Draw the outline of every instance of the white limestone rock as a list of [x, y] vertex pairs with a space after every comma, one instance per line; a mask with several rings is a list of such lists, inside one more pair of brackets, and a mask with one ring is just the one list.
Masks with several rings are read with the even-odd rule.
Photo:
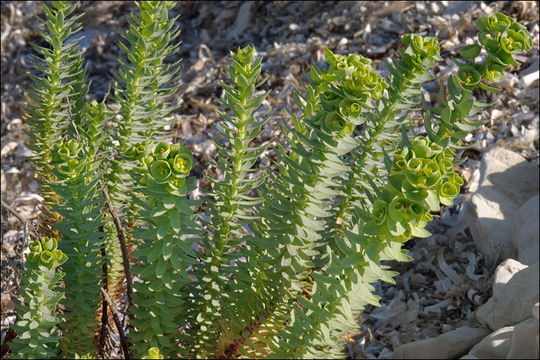
[[[499, 146], [495, 146], [485, 153], [480, 164], [479, 173], [478, 188], [467, 203], [465, 207], [465, 211], [467, 222], [476, 246], [485, 257], [487, 265], [491, 266], [506, 258], [518, 258], [518, 252], [514, 244], [513, 224], [514, 218], [522, 204], [539, 193], [539, 182], [540, 176], [538, 167], [528, 163], [526, 159], [519, 154]], [[528, 238], [530, 231], [526, 231], [523, 236]], [[527, 254], [527, 261], [531, 261], [532, 255]]]
[[526, 265], [521, 263], [513, 259], [508, 259], [499, 264], [495, 271], [493, 283], [493, 289], [492, 296], [498, 296], [504, 287], [512, 277], [518, 272], [528, 267]]
[[539, 302], [539, 262], [536, 263], [516, 273], [500, 291], [492, 297], [476, 311], [476, 316], [480, 323], [487, 326], [492, 330], [496, 330], [506, 326], [514, 325], [530, 317], [533, 305]]
[[470, 354], [482, 359], [505, 359], [510, 350], [511, 344], [512, 334], [514, 330], [514, 326], [507, 327], [504, 327], [493, 332], [487, 336], [474, 346], [469, 353]]
[[522, 205], [533, 196], [539, 194], [539, 187], [540, 175], [539, 168], [531, 164], [523, 157], [519, 154], [499, 146], [496, 146], [485, 153], [480, 164], [480, 178], [479, 187], [488, 186], [492, 186], [505, 195], [518, 205]]
[[538, 320], [532, 317], [516, 325], [512, 335], [510, 351], [508, 352], [507, 359], [539, 359], [539, 344], [538, 340], [539, 324]]
[[509, 258], [517, 258], [517, 250], [512, 242], [512, 225], [511, 221], [514, 215], [518, 210], [518, 206], [509, 198], [490, 185], [479, 188], [472, 196], [470, 200], [465, 207], [465, 217], [477, 249], [484, 255], [488, 266], [492, 266], [501, 260]]
[[517, 248], [519, 261], [524, 264], [529, 265], [539, 261], [539, 247], [540, 237], [539, 220], [540, 216], [539, 212], [540, 204], [539, 194], [531, 198], [522, 205], [514, 217], [513, 228], [513, 245]]
[[485, 328], [477, 328], [461, 327], [438, 336], [438, 337], [426, 339], [402, 345], [397, 348], [393, 354], [393, 359], [450, 359], [457, 358], [467, 353], [476, 343], [489, 334], [489, 330]]

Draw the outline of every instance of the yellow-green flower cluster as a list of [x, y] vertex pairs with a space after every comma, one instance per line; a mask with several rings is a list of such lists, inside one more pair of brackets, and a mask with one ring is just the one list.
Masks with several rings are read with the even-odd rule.
[[67, 177], [73, 177], [79, 175], [83, 169], [85, 164], [84, 163], [79, 155], [81, 153], [82, 145], [77, 139], [71, 139], [64, 142], [56, 143], [53, 148], [51, 164], [56, 166], [57, 173], [59, 173], [62, 178]]
[[336, 77], [344, 91], [348, 96], [361, 98], [369, 96], [376, 100], [381, 97], [386, 86], [385, 80], [377, 75], [371, 65], [372, 61], [358, 54], [349, 54], [348, 56], [333, 54], [327, 49], [326, 58], [330, 66], [328, 72]]
[[419, 136], [407, 147], [395, 154], [389, 177], [389, 183], [384, 187], [380, 198], [374, 201], [371, 217], [365, 229], [368, 234], [377, 235], [383, 238], [391, 238], [405, 242], [412, 236], [424, 237], [430, 235], [424, 228], [432, 218], [430, 211], [438, 211], [441, 203], [445, 205], [450, 205], [458, 194], [463, 181], [458, 175], [452, 172], [453, 164], [453, 153], [437, 144], [429, 141], [426, 137]]
[[139, 158], [142, 163], [146, 175], [142, 179], [143, 184], [148, 185], [152, 183], [165, 184], [170, 184], [174, 188], [178, 188], [184, 184], [185, 180], [193, 166], [193, 158], [191, 152], [185, 145], [178, 143], [171, 145], [164, 142], [156, 144], [150, 152], [145, 144], [140, 144], [129, 149], [126, 155], [135, 158]]
[[164, 357], [160, 352], [159, 348], [155, 347], [150, 347], [152, 348], [149, 348], [147, 355], [146, 355], [141, 359], [163, 359]]
[[355, 126], [363, 122], [362, 113], [374, 107], [371, 101], [380, 99], [387, 87], [386, 81], [375, 73], [370, 60], [358, 54], [351, 54], [347, 56], [332, 53], [330, 50], [326, 49], [326, 59], [329, 64], [329, 70], [320, 76], [320, 81], [328, 84], [320, 96], [322, 108], [314, 118], [314, 122], [319, 124], [327, 131], [331, 132], [342, 131], [346, 134], [350, 134]]
[[[525, 26], [518, 23], [513, 19], [501, 13], [496, 13], [482, 17], [477, 20], [477, 24], [480, 30], [478, 37], [481, 44], [483, 44], [489, 57], [482, 63], [458, 64], [460, 68], [457, 75], [457, 79], [462, 87], [470, 89], [476, 87], [484, 77], [493, 82], [499, 82], [503, 80], [504, 76], [504, 70], [511, 65], [518, 65], [512, 55], [521, 53], [532, 49], [532, 40]], [[478, 45], [470, 45], [461, 50], [461, 55], [467, 59], [474, 59], [480, 52], [482, 48]]]
[[400, 49], [402, 56], [402, 61], [412, 73], [419, 74], [423, 74], [428, 69], [434, 66], [435, 62], [443, 60], [439, 53], [440, 49], [437, 38], [433, 37], [423, 37], [417, 34], [407, 34], [402, 37], [402, 43], [407, 46], [404, 50]]
[[43, 266], [49, 269], [53, 269], [65, 263], [67, 257], [61, 250], [57, 248], [57, 240], [53, 238], [44, 237], [38, 241], [35, 241], [29, 244], [30, 253], [28, 254], [26, 259], [28, 264], [32, 264], [33, 267], [38, 266]]

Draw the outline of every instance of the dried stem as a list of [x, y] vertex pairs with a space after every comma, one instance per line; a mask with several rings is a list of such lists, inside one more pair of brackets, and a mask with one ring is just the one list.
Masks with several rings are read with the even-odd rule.
[[115, 304], [111, 300], [106, 292], [103, 288], [99, 288], [104, 297], [104, 299], [112, 310], [113, 319], [115, 323], [118, 330], [119, 335], [125, 359], [130, 359], [128, 344], [118, 315], [119, 311], [117, 310]]
[[117, 231], [122, 253], [124, 271], [126, 279], [127, 294], [128, 302], [129, 306], [132, 306], [131, 298], [132, 290], [132, 286], [130, 266], [129, 261], [128, 250], [126, 244], [126, 238], [124, 230], [110, 199], [107, 189], [104, 185], [101, 179], [99, 181], [102, 187], [102, 191], [109, 211], [113, 219]]
[[[105, 358], [103, 352], [104, 347], [107, 328], [108, 321], [107, 308], [107, 301], [102, 301], [102, 310], [101, 325], [99, 343], [99, 348], [102, 358]], [[107, 275], [107, 261], [103, 261], [102, 270], [105, 277], [105, 290], [108, 290]], [[100, 250], [102, 258], [106, 258], [105, 246], [103, 243]], [[100, 226], [100, 231], [102, 232], [104, 231], [103, 226]]]
[[14, 215], [23, 223], [27, 220], [25, 219], [10, 206], [2, 199], [0, 199], [1, 201], [2, 206], [3, 206], [10, 212]]
[[68, 112], [70, 121], [73, 126], [75, 133], [79, 141], [82, 141], [82, 139], [78, 131], [77, 125], [75, 123], [73, 119], [72, 111], [71, 110], [71, 106], [69, 98], [69, 96], [66, 96], [67, 103], [68, 107]]

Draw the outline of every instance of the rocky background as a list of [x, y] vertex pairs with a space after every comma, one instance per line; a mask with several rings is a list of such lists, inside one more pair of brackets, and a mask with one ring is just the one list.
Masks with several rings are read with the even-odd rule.
[[[400, 273], [394, 285], [377, 283], [376, 287], [381, 299], [381, 308], [368, 307], [362, 315], [358, 331], [345, 337], [347, 356], [351, 358], [441, 358], [538, 358], [538, 321], [539, 281], [538, 277], [539, 89], [539, 10], [536, 2], [520, 1], [486, 2], [450, 1], [380, 2], [293, 2], [283, 1], [261, 2], [178, 2], [172, 13], [181, 15], [178, 22], [183, 31], [180, 37], [182, 45], [177, 56], [183, 58], [182, 81], [174, 99], [181, 105], [174, 117], [176, 124], [171, 129], [171, 137], [188, 145], [195, 156], [197, 165], [193, 172], [201, 189], [208, 189], [208, 182], [203, 175], [211, 170], [207, 161], [217, 155], [211, 140], [216, 139], [217, 103], [214, 98], [222, 95], [218, 80], [226, 79], [229, 50], [252, 43], [263, 58], [263, 75], [268, 77], [265, 89], [274, 89], [263, 106], [270, 111], [271, 120], [258, 141], [272, 141], [274, 135], [280, 136], [279, 123], [288, 117], [286, 109], [293, 107], [291, 96], [295, 88], [301, 89], [310, 63], [323, 63], [324, 46], [338, 53], [356, 52], [373, 59], [380, 74], [386, 74], [382, 61], [397, 52], [402, 34], [412, 32], [439, 37], [444, 62], [434, 69], [435, 80], [425, 85], [425, 98], [428, 103], [437, 104], [439, 84], [457, 69], [449, 58], [458, 54], [461, 45], [473, 43], [476, 35], [474, 19], [499, 10], [527, 26], [533, 38], [533, 49], [517, 59], [522, 63], [507, 73], [498, 94], [475, 92], [476, 97], [495, 102], [494, 106], [478, 114], [478, 118], [489, 119], [488, 123], [465, 139], [474, 147], [459, 155], [469, 157], [459, 170], [466, 184], [453, 206], [445, 209], [429, 228], [433, 235], [425, 239], [413, 239], [405, 245], [414, 262], [388, 264]], [[26, 147], [25, 125], [22, 120], [25, 92], [31, 84], [25, 72], [30, 71], [31, 44], [40, 41], [34, 29], [43, 13], [39, 2], [4, 1], [1, 5], [1, 182], [2, 356], [11, 335], [9, 328], [16, 318], [15, 306], [27, 242], [33, 233], [41, 199]], [[120, 1], [83, 1], [78, 7], [86, 13], [82, 18], [85, 50], [91, 87], [89, 97], [101, 100], [107, 91], [112, 69], [116, 68], [119, 34], [126, 29], [128, 12], [136, 9], [133, 3]]]

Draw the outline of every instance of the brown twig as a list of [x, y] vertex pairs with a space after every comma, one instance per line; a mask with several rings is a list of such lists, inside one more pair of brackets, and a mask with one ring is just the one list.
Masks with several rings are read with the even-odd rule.
[[71, 110], [71, 106], [69, 98], [69, 96], [66, 96], [67, 103], [68, 107], [68, 112], [70, 121], [73, 126], [76, 135], [79, 141], [82, 141], [82, 139], [78, 131], [77, 125], [75, 124]]
[[113, 219], [117, 231], [122, 253], [123, 260], [123, 264], [126, 280], [128, 304], [130, 307], [132, 304], [131, 299], [132, 289], [132, 285], [130, 267], [129, 261], [128, 250], [126, 244], [126, 238], [124, 230], [112, 204], [107, 189], [104, 185], [103, 181], [100, 179], [99, 181], [102, 187], [102, 191], [109, 211]]
[[106, 103], [105, 102], [110, 94], [111, 88], [111, 82], [109, 82], [108, 87], [108, 89], [103, 98], [102, 103]]
[[[102, 358], [105, 358], [103, 353], [104, 349], [108, 320], [107, 307], [107, 301], [102, 301], [102, 310], [101, 325], [99, 343], [99, 347], [100, 353]], [[105, 277], [105, 290], [108, 291], [107, 274], [107, 261], [105, 260], [102, 265], [102, 270]], [[103, 259], [107, 258], [106, 257], [105, 246], [103, 243], [100, 250]], [[103, 234], [104, 228], [102, 224], [99, 229]]]
[[100, 286], [100, 290], [104, 297], [104, 299], [112, 310], [113, 319], [118, 330], [119, 335], [125, 359], [130, 359], [128, 344], [118, 315], [119, 311], [117, 310], [115, 304], [111, 300], [106, 292]]
[[10, 212], [14, 215], [23, 223], [27, 220], [25, 219], [19, 214], [9, 205], [2, 199], [0, 199], [1, 201], [2, 206], [3, 206]]

